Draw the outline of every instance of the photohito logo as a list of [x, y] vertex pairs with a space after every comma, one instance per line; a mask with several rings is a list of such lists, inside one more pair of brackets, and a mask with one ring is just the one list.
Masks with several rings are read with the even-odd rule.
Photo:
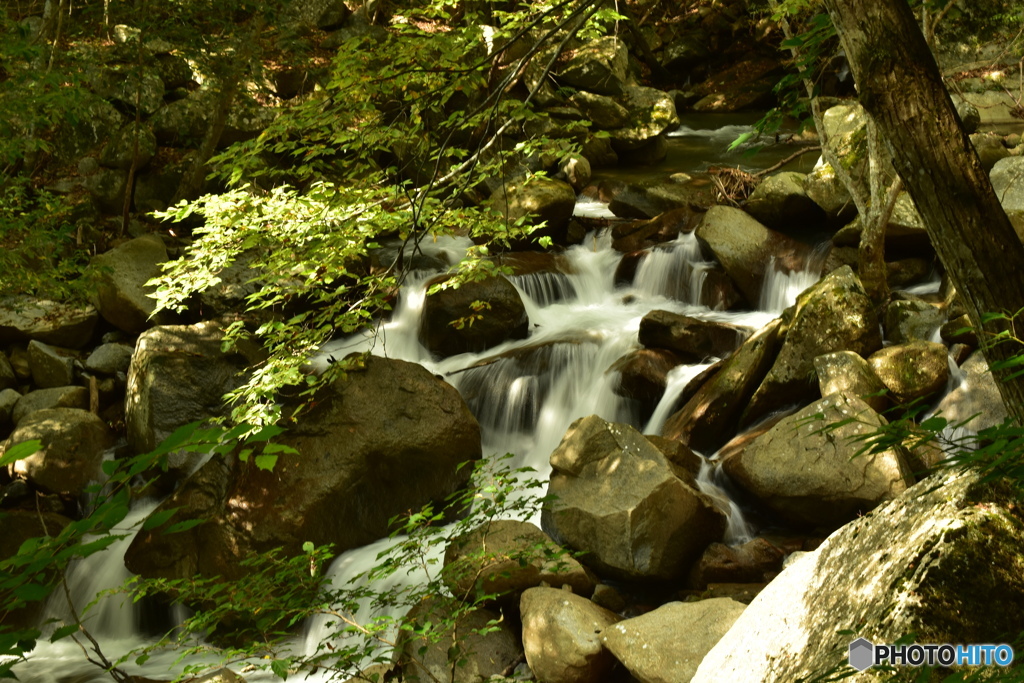
[[940, 644], [876, 645], [864, 638], [858, 638], [850, 643], [848, 659], [850, 666], [859, 671], [863, 671], [873, 666], [886, 664], [896, 666], [907, 665], [912, 666], [933, 665], [950, 666], [954, 665], [969, 666], [1008, 666], [1014, 661], [1014, 651], [1011, 646], [1004, 644], [984, 644], [962, 645]]

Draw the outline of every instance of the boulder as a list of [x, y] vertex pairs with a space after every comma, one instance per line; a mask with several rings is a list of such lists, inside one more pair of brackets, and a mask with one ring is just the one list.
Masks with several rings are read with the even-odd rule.
[[997, 133], [974, 133], [969, 136], [971, 142], [974, 147], [982, 166], [986, 172], [991, 171], [995, 164], [1002, 159], [1009, 157], [1011, 154], [1004, 144], [1002, 135]]
[[531, 237], [549, 236], [556, 244], [564, 244], [569, 222], [576, 202], [576, 194], [571, 185], [564, 181], [550, 178], [534, 177], [526, 181], [515, 181], [500, 184], [486, 203], [491, 209], [499, 213], [511, 224], [523, 218], [535, 224], [545, 223], [544, 227], [534, 230]]
[[592, 41], [573, 51], [568, 61], [556, 72], [556, 79], [577, 89], [605, 95], [621, 95], [627, 80], [628, 54], [625, 43], [617, 37], [607, 36]]
[[21, 420], [7, 442], [9, 447], [31, 440], [39, 440], [42, 446], [37, 453], [11, 465], [11, 472], [26, 479], [35, 486], [46, 492], [81, 496], [89, 483], [102, 479], [101, 465], [105, 452], [114, 445], [113, 434], [103, 421], [88, 411], [70, 408], [53, 408], [34, 412]]
[[824, 210], [808, 196], [804, 186], [807, 175], [795, 172], [782, 172], [764, 178], [753, 191], [744, 206], [744, 210], [754, 218], [772, 230], [787, 232], [811, 233], [818, 232], [824, 227], [827, 217]]
[[887, 340], [899, 344], [919, 340], [929, 341], [945, 322], [945, 315], [939, 308], [925, 301], [918, 299], [905, 299], [890, 302], [885, 311], [883, 322]]
[[573, 549], [586, 552], [581, 560], [600, 574], [627, 580], [667, 580], [680, 577], [708, 544], [721, 539], [725, 529], [725, 518], [708, 497], [692, 488], [679, 479], [662, 453], [633, 428], [627, 425], [606, 422], [595, 415], [574, 421], [550, 459], [553, 470], [547, 492], [554, 497], [543, 506], [542, 526], [556, 541]]
[[948, 352], [943, 344], [925, 341], [914, 341], [908, 343], [885, 347], [871, 355], [868, 359], [877, 376], [890, 391], [894, 400], [898, 403], [904, 404], [919, 399], [926, 399], [945, 389], [949, 377]]
[[[434, 355], [443, 358], [461, 353], [482, 351], [510, 339], [523, 339], [528, 336], [529, 322], [523, 302], [517, 290], [505, 277], [499, 275], [482, 281], [463, 283], [457, 288], [451, 287], [426, 295], [419, 333], [420, 342]], [[483, 311], [476, 311], [471, 305], [477, 301], [486, 302], [487, 306]], [[442, 276], [432, 281], [431, 286], [444, 282], [448, 276]]]
[[517, 596], [523, 591], [545, 584], [556, 587], [569, 586], [575, 594], [586, 596], [592, 594], [595, 583], [582, 566], [568, 552], [556, 545], [548, 535], [531, 523], [511, 520], [495, 520], [453, 540], [445, 550], [443, 579], [453, 594], [460, 599], [475, 599], [479, 596], [492, 594], [503, 596], [510, 594]]
[[134, 351], [133, 347], [126, 344], [116, 343], [108, 343], [95, 348], [85, 361], [85, 369], [92, 373], [109, 376], [128, 372], [132, 356]]
[[679, 126], [679, 119], [676, 112], [674, 101], [667, 93], [653, 88], [637, 86], [627, 86], [618, 101], [623, 102], [628, 113], [628, 117], [622, 127], [610, 131], [612, 145], [616, 152], [620, 154], [637, 150], [650, 141], [654, 141], [670, 130]]
[[695, 111], [724, 113], [750, 109], [765, 109], [774, 105], [773, 85], [783, 73], [776, 57], [755, 56], [736, 63], [729, 62], [730, 66], [721, 71], [710, 74], [708, 78], [694, 88], [695, 93], [701, 98], [691, 106]]
[[608, 130], [623, 127], [629, 118], [629, 111], [613, 97], [602, 95], [581, 90], [576, 93], [570, 98], [570, 102], [579, 109], [583, 117], [590, 121], [594, 129], [601, 130]]
[[836, 393], [861, 399], [877, 413], [882, 413], [892, 405], [885, 386], [872, 369], [871, 364], [855, 352], [849, 351], [838, 351], [817, 356], [814, 360], [814, 368], [818, 378], [820, 394], [825, 397]]
[[997, 381], [989, 371], [988, 365], [981, 351], [974, 351], [960, 367], [964, 376], [962, 381], [940, 401], [935, 412], [953, 423], [959, 423], [974, 416], [966, 427], [973, 431], [978, 431], [1001, 424], [1009, 416], [997, 386]]
[[540, 587], [531, 589], [523, 593], [520, 605], [522, 624], [522, 638], [526, 659], [536, 679], [549, 683], [603, 683], [615, 664], [615, 658], [602, 645], [602, 632], [621, 619], [618, 615], [584, 598], [557, 589]]
[[5, 427], [12, 422], [13, 412], [15, 406], [22, 396], [15, 390], [10, 388], [6, 388], [0, 391], [0, 428]]
[[54, 156], [62, 163], [70, 163], [76, 161], [100, 144], [110, 139], [122, 125], [123, 117], [113, 105], [84, 87], [76, 100], [75, 116], [63, 116], [52, 137], [54, 145]]
[[785, 340], [773, 365], [752, 397], [741, 418], [741, 426], [751, 424], [759, 418], [784, 406], [813, 399], [817, 393], [817, 379], [813, 360], [822, 354], [844, 350], [853, 351], [865, 357], [882, 346], [880, 328], [874, 308], [858, 278], [849, 267], [845, 266], [829, 274], [799, 296], [796, 304], [783, 314], [783, 324], [787, 327]]
[[686, 363], [699, 363], [710, 357], [725, 357], [737, 349], [749, 335], [749, 330], [730, 324], [704, 320], [662, 310], [653, 310], [642, 318], [639, 328], [639, 340], [645, 347], [666, 349], [676, 352]]
[[688, 585], [691, 589], [703, 591], [711, 584], [728, 583], [738, 584], [759, 583], [768, 583], [781, 568], [785, 554], [784, 550], [763, 538], [755, 538], [735, 548], [722, 543], [714, 543], [709, 546], [689, 574]]
[[807, 175], [803, 185], [806, 195], [824, 211], [831, 224], [836, 227], [844, 225], [856, 217], [856, 208], [848, 191], [829, 164], [820, 160], [818, 165]]
[[667, 419], [661, 434], [670, 439], [679, 440], [694, 449], [709, 455], [725, 444], [736, 432], [741, 413], [771, 367], [782, 341], [782, 322], [776, 319], [749, 338], [695, 394], [678, 411]]
[[651, 219], [616, 224], [612, 226], [613, 248], [622, 253], [628, 253], [651, 247], [671, 241], [680, 234], [692, 232], [703, 216], [703, 212], [694, 210], [690, 205], [664, 212]]
[[165, 105], [150, 118], [149, 123], [159, 145], [185, 148], [199, 146], [212, 119], [214, 110], [201, 92], [197, 91], [188, 97]]
[[[1018, 495], [1001, 482], [980, 484], [979, 475], [944, 472], [922, 481], [898, 498], [857, 519], [829, 537], [816, 551], [803, 554], [766, 587], [701, 663], [693, 683], [733, 683], [737, 681], [786, 682], [819, 678], [837, 670], [847, 672], [849, 645], [858, 635], [874, 643], [894, 643], [912, 633], [918, 643], [999, 643], [1019, 632], [1024, 618], [1024, 576], [1017, 569], [1024, 532]], [[869, 671], [844, 679], [861, 683], [878, 680], [878, 673]]]
[[666, 376], [671, 369], [683, 362], [677, 354], [668, 349], [639, 349], [626, 354], [610, 366], [608, 372], [618, 372], [620, 377], [612, 389], [617, 395], [637, 400], [648, 410], [653, 410], [663, 395], [666, 385]]
[[743, 294], [749, 303], [755, 304], [759, 301], [766, 273], [772, 267], [786, 271], [802, 269], [810, 251], [808, 247], [766, 227], [740, 209], [726, 206], [712, 206], [694, 232], [703, 247], [716, 258]]
[[482, 608], [466, 611], [456, 602], [440, 597], [428, 597], [409, 610], [404, 621], [413, 628], [402, 631], [394, 655], [394, 663], [401, 667], [404, 681], [422, 683], [441, 681], [448, 683], [482, 683], [502, 674], [524, 655], [519, 634], [514, 631], [508, 619], [498, 612]]
[[157, 151], [157, 142], [154, 133], [146, 125], [140, 126], [137, 134], [133, 123], [121, 129], [107, 144], [100, 155], [99, 162], [105, 167], [126, 171], [131, 170], [134, 158], [136, 171], [143, 169], [153, 158]]
[[[622, 662], [636, 680], [642, 683], [689, 683], [703, 658], [729, 630], [746, 608], [743, 604], [727, 598], [714, 598], [691, 603], [675, 602], [668, 603], [644, 615], [622, 621], [602, 631], [601, 638], [606, 648]], [[736, 681], [753, 679], [735, 678]]]
[[155, 310], [156, 304], [150, 293], [154, 289], [145, 285], [151, 279], [161, 274], [161, 265], [168, 257], [163, 241], [159, 236], [151, 234], [136, 238], [94, 258], [92, 263], [97, 273], [97, 289], [93, 303], [105, 319], [117, 328], [132, 334], [138, 334], [150, 326], [149, 318]]
[[13, 367], [5, 354], [0, 350], [0, 390], [17, 387], [18, 383], [18, 378]]
[[98, 321], [98, 314], [95, 308], [90, 305], [79, 307], [47, 300], [24, 297], [6, 297], [0, 301], [0, 343], [34, 340], [57, 346], [79, 349], [89, 342]]
[[12, 411], [12, 420], [16, 424], [29, 415], [37, 411], [54, 408], [73, 408], [85, 410], [89, 408], [89, 391], [83, 386], [66, 386], [38, 390], [30, 392], [19, 398]]
[[33, 382], [38, 388], [50, 388], [71, 385], [74, 379], [74, 354], [65, 349], [61, 349], [33, 340], [28, 344], [28, 350]]
[[216, 457], [197, 471], [156, 510], [182, 508], [170, 522], [198, 518], [207, 522], [186, 532], [166, 536], [160, 527], [140, 532], [126, 554], [126, 564], [135, 574], [180, 578], [197, 575], [239, 578], [246, 570], [237, 563], [249, 554], [283, 546], [286, 553], [299, 553], [306, 540], [318, 546], [332, 544], [338, 554], [388, 535], [390, 518], [444, 498], [466, 482], [471, 468], [458, 466], [481, 457], [480, 427], [455, 389], [417, 364], [372, 356], [314, 396], [314, 402], [277, 441], [298, 451], [298, 456], [283, 455], [273, 471], [260, 470], [252, 462], [226, 461]]
[[[189, 326], [158, 326], [145, 331], [138, 339], [128, 372], [125, 422], [129, 444], [138, 453], [151, 451], [177, 429], [192, 422], [211, 419], [227, 414], [224, 395], [238, 387], [244, 380], [242, 374], [256, 359], [237, 352], [225, 353], [221, 348], [224, 332], [217, 323], [204, 322]], [[169, 467], [182, 475], [190, 473], [194, 459], [183, 455], [170, 458]]]
[[[861, 453], [864, 435], [887, 423], [861, 399], [834, 393], [783, 419], [765, 434], [757, 438], [746, 448], [725, 458], [722, 466], [737, 485], [786, 522], [800, 526], [830, 531], [884, 501], [894, 498], [914, 483], [902, 449], [889, 449], [879, 453]], [[828, 426], [846, 420], [851, 421], [834, 429]]]
[[1002, 159], [995, 163], [990, 173], [990, 179], [993, 187], [1005, 211], [1024, 211], [1024, 157], [1016, 156]]
[[[898, 196], [891, 215], [886, 225], [885, 244], [889, 259], [893, 259], [893, 252], [914, 255], [924, 252], [931, 253], [932, 247], [924, 224], [913, 202], [908, 193], [902, 191]], [[859, 245], [863, 226], [859, 216], [834, 234], [832, 241], [834, 245], [855, 247]]]

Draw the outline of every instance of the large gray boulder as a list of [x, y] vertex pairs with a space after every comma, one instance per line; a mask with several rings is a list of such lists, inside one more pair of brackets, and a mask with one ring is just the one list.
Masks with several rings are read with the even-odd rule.
[[873, 304], [866, 294], [860, 281], [849, 266], [844, 266], [828, 275], [798, 297], [797, 303], [783, 314], [783, 324], [787, 327], [785, 340], [773, 365], [752, 397], [741, 418], [741, 426], [751, 424], [759, 418], [787, 404], [800, 403], [814, 398], [817, 391], [817, 378], [813, 360], [820, 355], [836, 351], [849, 350], [865, 357], [881, 347], [882, 342], [879, 322]]
[[617, 37], [607, 36], [590, 42], [574, 51], [570, 60], [556, 72], [556, 76], [558, 80], [577, 89], [605, 95], [621, 95], [626, 84], [628, 63], [628, 53], [625, 43]]
[[677, 477], [664, 455], [630, 425], [607, 422], [596, 416], [588, 416], [573, 423], [550, 458], [553, 469], [547, 492], [554, 498], [545, 503], [542, 513], [542, 526], [556, 541], [573, 549], [586, 552], [581, 560], [600, 574], [630, 580], [680, 578], [709, 543], [721, 540], [726, 524], [725, 517], [708, 497], [692, 488]]
[[948, 351], [943, 344], [921, 340], [885, 347], [872, 354], [868, 360], [876, 374], [891, 393], [896, 403], [909, 403], [915, 400], [928, 398], [945, 389], [949, 376]]
[[90, 482], [99, 481], [102, 475], [101, 464], [105, 453], [113, 444], [113, 434], [104, 422], [88, 411], [70, 408], [55, 408], [34, 412], [21, 421], [7, 442], [8, 447], [32, 440], [39, 440], [42, 446], [37, 453], [14, 463], [11, 467], [12, 474], [25, 478], [34, 485], [46, 492], [81, 496]]
[[[226, 353], [222, 351], [223, 330], [216, 323], [204, 322], [189, 326], [160, 326], [149, 329], [138, 338], [128, 371], [125, 417], [128, 441], [135, 451], [141, 453], [150, 451], [179, 428], [192, 422], [212, 419], [226, 414], [224, 395], [239, 386], [243, 380], [242, 372], [256, 359], [236, 352]], [[194, 461], [189, 456], [171, 457], [169, 464], [172, 470], [184, 470], [179, 474], [188, 474]]]
[[[529, 322], [525, 307], [517, 290], [504, 276], [499, 275], [482, 281], [465, 283], [457, 288], [451, 287], [426, 295], [419, 332], [420, 342], [434, 355], [443, 358], [461, 353], [482, 351], [509, 339], [522, 339], [528, 336]], [[487, 302], [488, 307], [480, 311], [472, 308], [475, 301]], [[446, 275], [431, 282], [431, 285], [445, 281]]]
[[621, 153], [637, 150], [671, 130], [679, 126], [679, 119], [675, 109], [674, 100], [667, 93], [653, 88], [627, 85], [619, 101], [623, 102], [629, 116], [621, 128], [610, 131], [612, 145], [616, 152]]
[[65, 386], [38, 390], [30, 392], [20, 397], [12, 409], [12, 421], [17, 425], [21, 420], [37, 411], [55, 408], [73, 408], [85, 410], [89, 408], [89, 390], [81, 386]]
[[786, 271], [803, 268], [809, 253], [807, 246], [768, 228], [740, 209], [719, 205], [710, 208], [695, 231], [697, 239], [720, 263], [750, 304], [757, 304], [760, 298], [766, 272], [772, 267]]
[[[745, 448], [725, 458], [723, 467], [733, 481], [763, 506], [791, 524], [830, 531], [884, 501], [894, 498], [914, 483], [903, 449], [889, 449], [879, 453], [861, 453], [863, 435], [886, 424], [885, 420], [858, 398], [836, 394], [824, 398], [785, 418]], [[834, 429], [828, 427], [846, 420], [853, 420]]]
[[825, 397], [834, 394], [841, 394], [861, 399], [877, 413], [882, 413], [891, 406], [886, 387], [877, 376], [869, 363], [857, 353], [850, 351], [838, 351], [817, 356], [814, 360], [814, 368], [817, 375], [820, 394]]
[[1024, 534], [1024, 524], [1016, 492], [1001, 483], [980, 484], [978, 474], [953, 474], [945, 472], [922, 481], [899, 497], [841, 528], [813, 552], [804, 555], [790, 565], [758, 595], [714, 649], [704, 658], [693, 681], [697, 683], [733, 683], [738, 680], [777, 683], [814, 679], [833, 669], [853, 675], [843, 679], [859, 683], [879, 680], [877, 671], [853, 672], [846, 666], [850, 642], [861, 636], [874, 643], [892, 643], [912, 633], [918, 643], [999, 643], [1019, 632], [1024, 618], [1024, 575], [1017, 571]]
[[71, 385], [74, 379], [74, 362], [75, 358], [72, 352], [34, 340], [28, 344], [28, 351], [33, 381], [38, 388], [50, 388]]
[[500, 213], [511, 225], [524, 218], [536, 225], [544, 221], [544, 227], [536, 229], [531, 234], [536, 237], [549, 236], [556, 244], [564, 244], [569, 222], [572, 216], [576, 198], [576, 194], [571, 185], [563, 180], [537, 177], [524, 181], [520, 180], [503, 183], [498, 186], [486, 203], [493, 210]]
[[773, 230], [788, 231], [813, 232], [819, 230], [824, 226], [827, 217], [824, 210], [808, 197], [804, 185], [807, 175], [797, 172], [783, 172], [765, 177], [751, 194], [744, 206], [744, 210], [758, 221]]
[[662, 310], [654, 310], [644, 316], [640, 323], [638, 337], [640, 343], [646, 347], [668, 349], [675, 352], [686, 362], [700, 362], [709, 357], [725, 357], [737, 349], [747, 337], [749, 333], [748, 329], [725, 323], [710, 321]]
[[155, 310], [156, 303], [151, 294], [153, 289], [146, 286], [147, 281], [161, 274], [161, 264], [168, 259], [166, 248], [161, 237], [151, 234], [136, 238], [94, 258], [92, 262], [97, 274], [97, 289], [93, 302], [103, 318], [119, 329], [136, 335], [151, 326], [149, 319]]
[[1024, 157], [1014, 156], [999, 160], [993, 167], [990, 173], [990, 179], [993, 187], [1005, 211], [1024, 211]]
[[387, 536], [390, 518], [444, 498], [466, 482], [471, 468], [458, 466], [481, 457], [480, 427], [455, 389], [417, 364], [369, 356], [361, 368], [355, 368], [316, 395], [313, 406], [297, 415], [295, 424], [276, 441], [299, 451], [295, 456], [283, 455], [272, 472], [260, 469], [252, 463], [214, 458], [188, 479], [157, 511], [182, 507], [171, 523], [184, 519], [205, 519], [205, 523], [186, 532], [166, 536], [160, 527], [139, 533], [126, 554], [126, 565], [141, 575], [181, 578], [199, 574], [238, 578], [246, 572], [238, 563], [249, 554], [283, 546], [286, 552], [300, 553], [303, 542], [310, 541], [319, 546], [331, 544], [338, 553]]
[[554, 588], [537, 587], [523, 593], [520, 604], [522, 623], [522, 638], [527, 662], [535, 676], [546, 683], [603, 683], [615, 663], [614, 657], [602, 645], [602, 633], [621, 618], [617, 615], [583, 598]]
[[692, 603], [672, 602], [641, 616], [622, 621], [602, 631], [601, 639], [604, 644], [640, 683], [689, 683], [705, 655], [718, 643], [744, 611], [744, 605], [729, 598], [713, 598]]
[[0, 301], [0, 343], [34, 340], [38, 340], [48, 344], [70, 348], [81, 348], [89, 342], [98, 321], [98, 314], [95, 308], [90, 305], [79, 307], [47, 300], [24, 297], [6, 297]]

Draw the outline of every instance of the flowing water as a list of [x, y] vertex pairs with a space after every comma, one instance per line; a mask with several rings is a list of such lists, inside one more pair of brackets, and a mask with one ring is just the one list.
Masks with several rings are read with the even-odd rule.
[[[485, 455], [514, 453], [513, 466], [536, 469], [536, 476], [546, 479], [550, 473], [549, 457], [574, 419], [595, 414], [607, 420], [629, 423], [648, 433], [658, 433], [688, 382], [715, 360], [677, 367], [669, 373], [665, 395], [644, 425], [638, 404], [615, 393], [617, 374], [608, 370], [617, 359], [640, 347], [637, 338], [641, 318], [656, 308], [758, 330], [818, 278], [820, 264], [814, 261], [806, 271], [784, 274], [769, 267], [759, 311], [714, 311], [700, 304], [704, 274], [710, 264], [692, 234], [651, 250], [639, 265], [632, 283], [616, 286], [614, 277], [621, 255], [612, 249], [609, 232], [590, 234], [582, 244], [566, 250], [564, 271], [511, 277], [522, 297], [530, 320], [529, 339], [507, 342], [484, 352], [434, 360], [416, 339], [428, 280], [437, 273], [421, 272], [409, 277], [390, 321], [363, 335], [329, 344], [310, 362], [318, 368], [355, 350], [420, 363], [458, 388], [481, 423]], [[137, 610], [110, 597], [92, 612], [90, 626], [113, 655], [141, 643]], [[51, 683], [74, 674], [88, 675], [97, 671], [83, 661], [81, 652], [66, 642], [44, 647], [16, 671], [25, 683]], [[73, 595], [83, 596], [120, 583], [127, 575], [122, 562], [124, 547], [114, 547], [73, 567], [69, 581]], [[709, 460], [703, 467], [698, 484], [730, 518], [726, 542], [742, 543], [752, 534], [739, 509], [721, 487], [719, 468]], [[387, 541], [347, 552], [335, 560], [329, 573], [337, 585], [373, 566]], [[447, 238], [420, 245], [420, 251], [449, 263], [458, 262], [470, 241]], [[296, 647], [310, 653], [327, 631], [326, 620], [314, 620]], [[709, 138], [707, 144], [723, 146], [736, 135], [734, 130], [710, 134], [689, 128], [678, 138]], [[171, 652], [151, 661], [146, 675], [158, 677], [174, 656]], [[57, 597], [49, 609], [52, 616], [61, 617], [67, 608]], [[150, 508], [134, 509], [133, 516], [141, 520]], [[589, 212], [605, 212], [606, 206], [586, 206]]]

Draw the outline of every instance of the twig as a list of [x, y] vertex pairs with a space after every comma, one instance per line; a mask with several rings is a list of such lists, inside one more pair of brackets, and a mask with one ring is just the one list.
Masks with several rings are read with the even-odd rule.
[[821, 151], [822, 147], [819, 145], [804, 148], [792, 154], [775, 164], [767, 168], [752, 174], [753, 177], [758, 178], [773, 172], [783, 167], [804, 154], [815, 151]]

